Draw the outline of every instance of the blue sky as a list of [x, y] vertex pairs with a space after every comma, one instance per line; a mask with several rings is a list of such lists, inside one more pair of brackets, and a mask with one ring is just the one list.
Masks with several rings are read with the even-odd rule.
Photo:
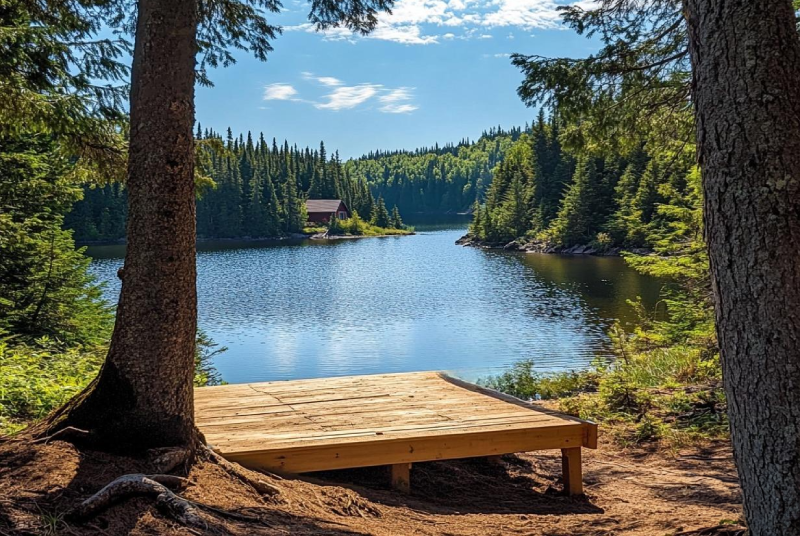
[[382, 14], [377, 30], [365, 38], [339, 28], [318, 34], [307, 21], [308, 2], [297, 0], [285, 0], [284, 10], [270, 21], [283, 27], [285, 32], [272, 43], [275, 49], [264, 64], [239, 51], [237, 65], [211, 72], [215, 87], [197, 89], [197, 118], [203, 126], [223, 132], [229, 125], [236, 134], [250, 130], [303, 146], [315, 146], [323, 139], [329, 151], [338, 150], [343, 158], [355, 157], [374, 149], [407, 149], [459, 141], [462, 137], [477, 138], [483, 130], [499, 124], [505, 127], [521, 125], [535, 117], [535, 111], [525, 107], [515, 94], [522, 77], [507, 56], [513, 52], [542, 55], [583, 57], [594, 49], [592, 42], [563, 27], [556, 9], [560, 2], [552, 0], [398, 0], [391, 16]]

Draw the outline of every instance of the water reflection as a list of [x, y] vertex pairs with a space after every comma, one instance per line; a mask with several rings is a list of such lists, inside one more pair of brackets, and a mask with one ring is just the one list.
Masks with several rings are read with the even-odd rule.
[[[595, 356], [608, 354], [607, 329], [615, 318], [631, 321], [631, 308], [624, 302], [640, 294], [650, 305], [657, 299], [658, 283], [629, 269], [620, 258], [565, 257], [485, 251], [453, 245], [463, 231], [463, 224], [438, 223], [435, 227], [417, 224], [417, 236], [323, 242], [201, 244], [198, 260], [199, 323], [218, 342], [230, 348], [216, 363], [224, 378], [231, 383], [352, 374], [439, 369], [450, 370], [471, 379], [500, 371], [519, 359], [533, 358], [542, 369], [580, 368]], [[92, 247], [94, 273], [109, 283], [106, 293], [115, 301], [120, 285], [114, 274], [121, 263], [121, 246]]]

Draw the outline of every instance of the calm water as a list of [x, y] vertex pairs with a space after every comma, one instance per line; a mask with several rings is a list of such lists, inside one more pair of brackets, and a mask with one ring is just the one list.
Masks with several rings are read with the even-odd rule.
[[[224, 379], [230, 383], [416, 370], [447, 370], [470, 380], [497, 373], [520, 359], [533, 359], [541, 370], [574, 369], [587, 365], [596, 355], [609, 355], [607, 330], [615, 318], [630, 323], [632, 310], [625, 302], [641, 294], [647, 304], [656, 302], [659, 282], [633, 272], [620, 258], [574, 257], [485, 251], [453, 245], [464, 232], [464, 222], [417, 226], [417, 236], [334, 241], [269, 244], [201, 244], [198, 260], [199, 323], [215, 341], [230, 348], [215, 361]], [[123, 246], [104, 246], [91, 248], [93, 273], [107, 283], [107, 298], [116, 301], [120, 283], [115, 274], [122, 263]]]

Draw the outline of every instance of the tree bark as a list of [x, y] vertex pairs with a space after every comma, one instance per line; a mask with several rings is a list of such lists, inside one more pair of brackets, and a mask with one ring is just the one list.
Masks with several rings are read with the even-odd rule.
[[107, 359], [97, 379], [84, 392], [50, 418], [50, 430], [69, 426], [89, 430], [94, 441], [110, 448], [129, 450], [192, 444], [197, 435], [193, 417], [193, 378], [196, 323], [195, 213], [194, 186], [194, 95], [197, 17], [196, 0], [139, 0], [130, 99], [130, 142], [127, 185], [128, 199], [127, 247], [115, 327]]
[[753, 536], [800, 535], [800, 241], [800, 45], [790, 0], [684, 0], [689, 32], [698, 145], [705, 195], [705, 224], [716, 304], [716, 317], [735, 458], [741, 479], [747, 523]]

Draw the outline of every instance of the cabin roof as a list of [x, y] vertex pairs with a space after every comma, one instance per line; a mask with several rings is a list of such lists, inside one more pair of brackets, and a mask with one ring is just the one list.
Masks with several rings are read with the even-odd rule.
[[306, 201], [306, 209], [308, 213], [323, 213], [330, 214], [336, 212], [342, 202], [340, 199], [316, 199], [312, 200], [310, 199]]

